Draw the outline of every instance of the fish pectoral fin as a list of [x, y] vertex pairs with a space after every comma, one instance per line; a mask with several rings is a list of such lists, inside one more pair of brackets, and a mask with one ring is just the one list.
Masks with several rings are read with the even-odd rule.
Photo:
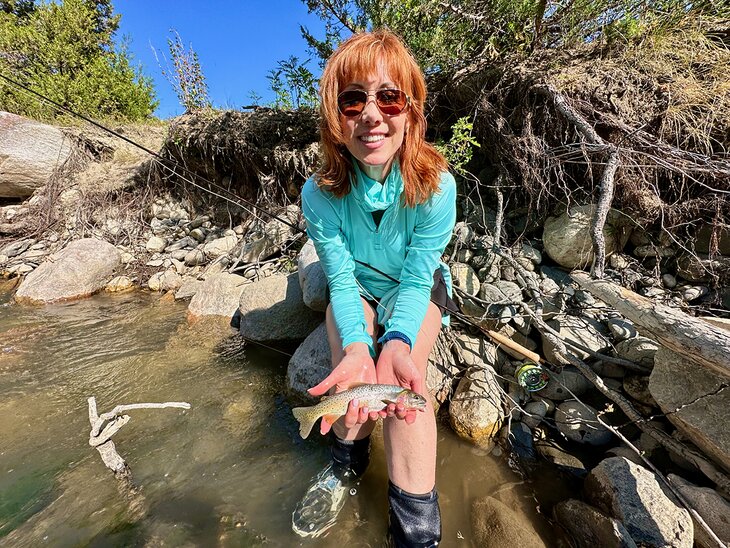
[[335, 414], [327, 414], [322, 416], [322, 418], [332, 425], [335, 422], [341, 417], [341, 415]]

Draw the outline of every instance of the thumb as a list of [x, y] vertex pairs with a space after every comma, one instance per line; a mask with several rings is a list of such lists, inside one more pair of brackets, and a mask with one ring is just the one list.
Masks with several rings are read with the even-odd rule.
[[319, 396], [323, 395], [328, 392], [331, 387], [335, 385], [338, 381], [334, 373], [331, 373], [317, 385], [309, 389], [308, 388], [308, 393], [313, 396]]
[[427, 391], [423, 377], [418, 375], [412, 379], [411, 384], [411, 389], [415, 392], [424, 396], [427, 396]]

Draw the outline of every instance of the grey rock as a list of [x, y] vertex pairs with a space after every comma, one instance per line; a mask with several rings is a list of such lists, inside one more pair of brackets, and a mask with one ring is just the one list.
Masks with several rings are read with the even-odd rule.
[[304, 303], [313, 310], [322, 312], [326, 311], [328, 302], [327, 297], [327, 280], [316, 252], [316, 250], [311, 240], [308, 240], [302, 248], [298, 256], [298, 273], [300, 285], [302, 290]]
[[655, 355], [655, 364], [649, 379], [649, 391], [661, 409], [682, 434], [724, 468], [730, 471], [730, 431], [727, 427], [727, 411], [730, 407], [730, 391], [721, 389], [727, 384], [727, 379], [705, 368], [698, 366], [683, 356], [661, 347]]
[[520, 249], [518, 253], [523, 257], [528, 259], [535, 265], [539, 265], [542, 261], [542, 256], [539, 250], [528, 244], [522, 244]]
[[182, 283], [182, 278], [180, 274], [178, 274], [174, 268], [169, 268], [162, 272], [155, 273], [147, 282], [148, 288], [152, 291], [176, 291]]
[[613, 434], [603, 426], [598, 423], [596, 418], [597, 412], [590, 406], [573, 401], [570, 401], [559, 404], [555, 413], [555, 420], [558, 430], [570, 440], [575, 442], [593, 445], [603, 445], [608, 443], [612, 440]]
[[157, 236], [152, 236], [147, 242], [145, 246], [146, 250], [152, 253], [160, 253], [164, 251], [167, 245], [167, 239]]
[[537, 439], [534, 444], [537, 452], [541, 457], [561, 470], [574, 476], [582, 478], [586, 476], [588, 471], [584, 463], [577, 457], [570, 452], [566, 450], [553, 440], [549, 439]]
[[51, 256], [23, 280], [15, 295], [16, 302], [45, 304], [54, 301], [74, 299], [91, 295], [101, 290], [111, 278], [115, 269], [121, 262], [120, 252], [111, 244], [102, 240], [90, 239], [82, 239], [71, 242], [67, 247]]
[[615, 346], [616, 356], [650, 368], [654, 366], [654, 357], [659, 347], [658, 343], [646, 337], [638, 336], [620, 342]]
[[677, 260], [677, 272], [679, 276], [691, 282], [708, 282], [712, 280], [714, 274], [719, 276], [721, 281], [730, 279], [730, 257], [720, 256], [716, 256], [711, 259], [709, 255], [701, 254], [696, 255], [690, 254], [685, 254]]
[[475, 236], [474, 230], [465, 222], [462, 221], [455, 224], [453, 231], [452, 242], [460, 246], [466, 246], [470, 245]]
[[571, 499], [557, 504], [554, 508], [554, 514], [557, 521], [570, 535], [576, 548], [636, 548], [636, 544], [631, 537], [629, 533], [620, 521], [603, 514], [593, 507], [581, 501]]
[[[602, 324], [594, 319], [569, 315], [558, 315], [548, 321], [549, 325], [558, 332], [563, 340], [576, 343], [595, 352], [604, 352], [611, 344], [602, 332], [604, 328]], [[543, 335], [542, 338], [544, 355], [547, 361], [553, 363], [567, 363], [564, 359], [559, 358], [555, 352], [556, 348], [552, 341]], [[591, 356], [587, 352], [571, 347], [571, 351], [580, 359], [585, 359]]]
[[584, 490], [589, 502], [608, 515], [621, 521], [637, 545], [647, 547], [664, 547], [691, 548], [693, 544], [693, 525], [688, 512], [670, 498], [652, 472], [621, 457], [613, 457], [604, 460], [591, 471], [584, 484]]
[[522, 301], [522, 292], [520, 288], [516, 283], [502, 280], [499, 280], [492, 283], [483, 283], [479, 291], [479, 298], [488, 302], [496, 304]]
[[623, 388], [626, 393], [634, 399], [646, 405], [653, 407], [657, 407], [657, 403], [651, 395], [649, 388], [649, 376], [635, 375], [631, 375], [626, 375], [623, 381]]
[[188, 236], [186, 236], [167, 246], [166, 251], [169, 253], [187, 248], [194, 248], [198, 243], [195, 239]]
[[245, 285], [241, 295], [239, 308], [241, 315], [240, 333], [243, 337], [259, 341], [280, 341], [303, 340], [322, 322], [323, 314], [313, 311], [304, 304], [297, 273], [286, 276], [273, 275], [253, 283]]
[[[714, 490], [706, 487], [699, 487], [674, 474], [669, 474], [668, 478], [673, 485], [690, 504], [710, 528], [726, 546], [730, 546], [730, 504]], [[698, 523], [694, 522], [694, 536], [697, 546], [704, 548], [713, 548], [718, 545]]]
[[562, 401], [573, 397], [571, 393], [577, 396], [583, 395], [594, 387], [579, 370], [571, 366], [565, 366], [560, 373], [550, 373], [550, 380], [544, 389], [534, 393], [541, 397], [556, 401]]
[[537, 427], [547, 414], [549, 409], [549, 406], [545, 400], [528, 402], [524, 407], [525, 412], [522, 421], [529, 427], [533, 429]]
[[199, 243], [205, 242], [207, 238], [208, 231], [199, 227], [194, 229], [189, 232], [189, 236]]
[[631, 321], [623, 318], [611, 318], [606, 322], [610, 332], [616, 341], [622, 341], [637, 336], [638, 332]]
[[658, 247], [651, 245], [643, 245], [635, 248], [633, 252], [634, 256], [641, 258], [652, 257], [657, 257], [664, 258], [676, 256], [676, 250], [669, 247]]
[[242, 277], [234, 274], [220, 273], [209, 277], [197, 288], [188, 306], [188, 316], [195, 319], [205, 316], [215, 316], [227, 318], [231, 318], [237, 310], [243, 289], [249, 283]]
[[633, 463], [639, 466], [645, 466], [641, 458], [635, 451], [628, 447], [623, 445], [608, 449], [605, 454], [606, 458], [615, 457], [620, 457], [624, 458]]
[[682, 297], [685, 301], [690, 302], [695, 300], [709, 293], [709, 289], [705, 286], [685, 286], [680, 288], [680, 292]]
[[31, 239], [22, 239], [17, 241], [16, 241], [9, 244], [0, 249], [0, 255], [3, 255], [9, 258], [12, 258], [22, 254], [24, 252], [31, 247], [31, 245], [35, 243], [35, 240]]
[[173, 259], [184, 262], [186, 257], [189, 252], [189, 250], [185, 249], [179, 249], [170, 253], [170, 257]]
[[308, 394], [307, 390], [322, 381], [332, 370], [332, 358], [327, 336], [326, 323], [323, 322], [313, 330], [297, 348], [288, 364], [286, 379], [287, 392], [295, 401], [312, 403], [316, 399]]
[[620, 365], [607, 361], [600, 360], [589, 365], [594, 372], [595, 372], [605, 380], [605, 378], [621, 379], [625, 376], [626, 372], [625, 368]]
[[194, 249], [185, 254], [184, 261], [185, 265], [190, 266], [195, 266], [203, 264], [206, 262], [206, 257], [204, 252], [200, 249]]
[[180, 286], [175, 293], [175, 299], [179, 300], [192, 298], [205, 280], [200, 280], [195, 277], [184, 275]]
[[667, 273], [662, 275], [662, 282], [665, 288], [672, 289], [677, 286], [677, 281], [675, 276], [669, 273]]
[[214, 239], [204, 244], [203, 251], [206, 256], [214, 259], [227, 254], [231, 253], [236, 246], [238, 239], [235, 233], [230, 229], [223, 237]]
[[0, 112], [0, 198], [28, 198], [38, 188], [48, 183], [55, 171], [63, 165], [71, 155], [73, 149], [72, 142], [64, 133], [55, 127], [37, 122], [8, 112]]

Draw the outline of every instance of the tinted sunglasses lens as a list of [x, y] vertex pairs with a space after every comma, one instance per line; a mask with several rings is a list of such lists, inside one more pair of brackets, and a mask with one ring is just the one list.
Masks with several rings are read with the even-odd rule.
[[367, 102], [368, 96], [366, 92], [361, 90], [351, 90], [342, 92], [338, 97], [338, 108], [343, 116], [350, 117], [359, 115], [363, 110]]
[[405, 108], [407, 104], [407, 96], [403, 91], [395, 89], [388, 89], [386, 90], [380, 90], [376, 92], [376, 103], [381, 112], [388, 115], [396, 115], [402, 112]]

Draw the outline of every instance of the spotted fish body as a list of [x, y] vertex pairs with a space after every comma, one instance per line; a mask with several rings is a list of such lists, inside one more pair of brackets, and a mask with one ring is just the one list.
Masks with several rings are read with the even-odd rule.
[[414, 409], [423, 410], [426, 406], [426, 399], [419, 394], [401, 386], [380, 384], [363, 384], [331, 396], [326, 396], [317, 405], [306, 407], [298, 407], [292, 409], [294, 416], [300, 423], [300, 435], [304, 438], [308, 437], [315, 422], [321, 417], [326, 417], [329, 422], [333, 422], [345, 414], [351, 400], [358, 399], [360, 407], [367, 407], [369, 411], [379, 411], [383, 409], [390, 403], [394, 403], [401, 397], [406, 409]]

